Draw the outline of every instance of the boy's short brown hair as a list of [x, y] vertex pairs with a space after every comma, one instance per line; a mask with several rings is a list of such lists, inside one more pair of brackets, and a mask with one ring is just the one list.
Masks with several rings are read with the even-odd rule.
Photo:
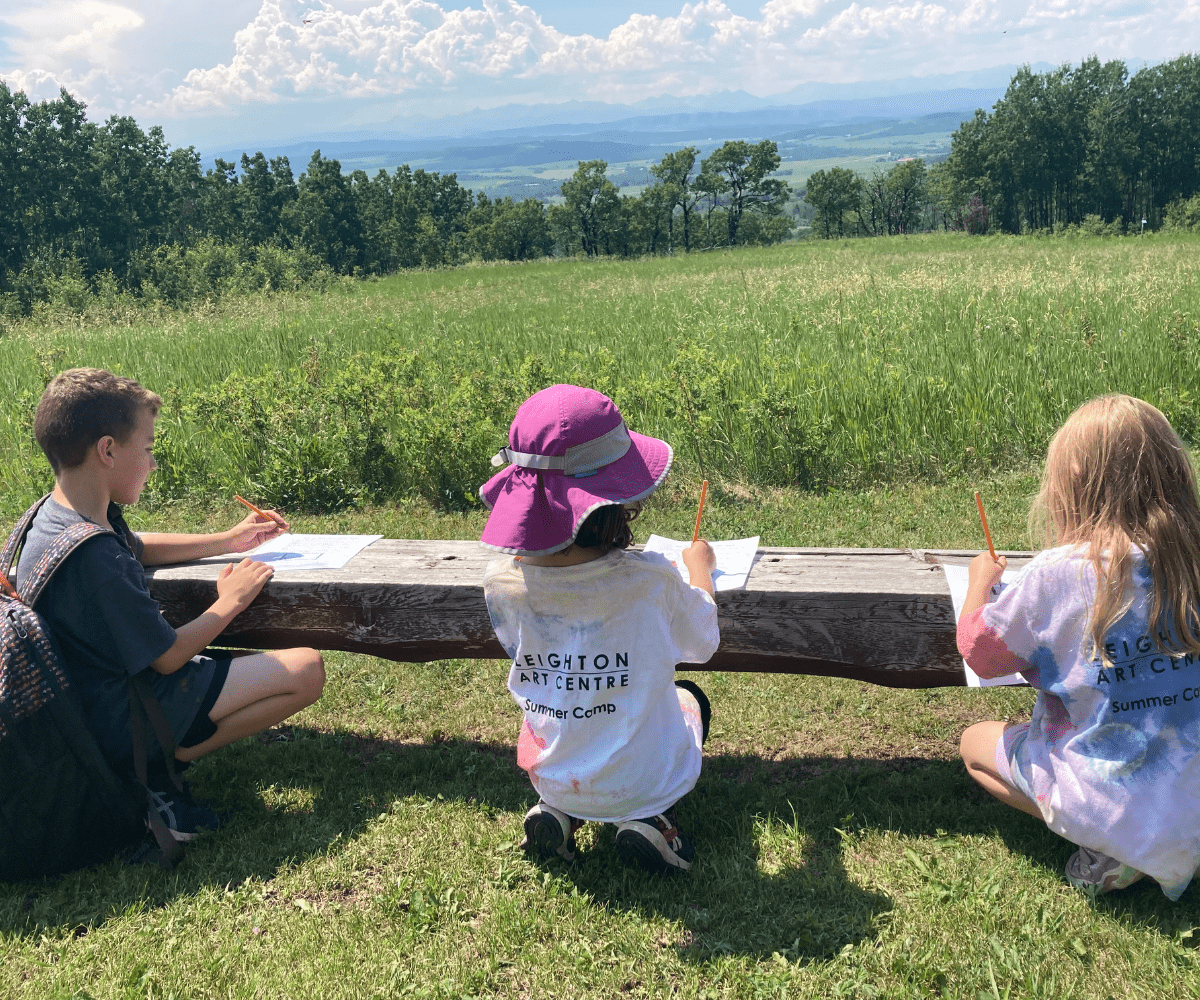
[[89, 368], [77, 368], [59, 373], [47, 386], [39, 402], [34, 423], [35, 436], [56, 475], [64, 468], [73, 468], [83, 463], [90, 447], [102, 437], [110, 436], [123, 444], [135, 428], [140, 410], [146, 410], [156, 417], [162, 402], [158, 395], [144, 388], [135, 380], [114, 375], [108, 371]]

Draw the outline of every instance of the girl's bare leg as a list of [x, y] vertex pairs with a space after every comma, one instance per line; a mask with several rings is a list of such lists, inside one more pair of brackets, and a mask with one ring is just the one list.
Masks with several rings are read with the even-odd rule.
[[988, 792], [1001, 801], [1040, 820], [1044, 819], [1041, 812], [1033, 801], [1002, 778], [997, 770], [995, 759], [997, 744], [1007, 726], [1006, 722], [988, 721], [970, 726], [963, 734], [960, 741], [960, 753], [966, 765], [968, 774]]
[[323, 661], [319, 652], [308, 648], [295, 648], [237, 657], [231, 661], [227, 679], [209, 715], [218, 731], [202, 744], [176, 750], [177, 759], [188, 761], [194, 760], [220, 747], [273, 726], [315, 702], [321, 695], [325, 680]]

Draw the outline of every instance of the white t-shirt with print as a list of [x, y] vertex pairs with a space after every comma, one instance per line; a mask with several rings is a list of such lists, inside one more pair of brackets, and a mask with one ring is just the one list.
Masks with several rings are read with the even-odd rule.
[[1083, 548], [1064, 546], [1039, 553], [995, 599], [959, 623], [960, 646], [969, 664], [984, 676], [1019, 670], [1039, 693], [1028, 730], [1008, 747], [1013, 783], [1037, 804], [1049, 828], [1070, 841], [1107, 854], [1155, 878], [1172, 901], [1182, 894], [1200, 863], [1200, 657], [1163, 653], [1149, 626], [1154, 578], [1142, 552], [1134, 547], [1128, 609], [1104, 636], [1109, 665], [1088, 654], [1090, 624], [1097, 584], [1094, 569]]
[[701, 751], [686, 727], [673, 682], [676, 663], [708, 661], [718, 646], [717, 608], [706, 592], [686, 585], [673, 565], [659, 554], [615, 550], [591, 562], [569, 567], [539, 567], [507, 556], [490, 562], [484, 578], [485, 597], [496, 634], [512, 661], [507, 687], [526, 715], [518, 742], [518, 761], [544, 801], [579, 819], [613, 822], [652, 816], [665, 810], [694, 787], [701, 769]]

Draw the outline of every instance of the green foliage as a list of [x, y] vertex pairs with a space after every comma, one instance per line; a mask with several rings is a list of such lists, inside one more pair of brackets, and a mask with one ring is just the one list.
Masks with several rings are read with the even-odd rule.
[[483, 371], [448, 370], [428, 362], [420, 354], [353, 356], [334, 370], [325, 368], [314, 349], [300, 368], [249, 375], [235, 373], [215, 387], [185, 395], [180, 410], [186, 424], [211, 428], [207, 447], [172, 454], [168, 437], [162, 465], [172, 465], [172, 478], [181, 486], [203, 480], [226, 492], [248, 482], [266, 502], [288, 510], [326, 512], [360, 504], [418, 496], [455, 509], [469, 504], [498, 437]]
[[1200, 166], [1193, 143], [1179, 138], [1194, 132], [1193, 123], [1200, 119], [1200, 56], [1185, 55], [1159, 65], [1145, 67], [1130, 77], [1123, 62], [1086, 59], [1076, 68], [1067, 65], [1039, 75], [1026, 66], [1014, 76], [1003, 99], [989, 113], [980, 110], [954, 134], [946, 169], [948, 183], [942, 186], [943, 209], [948, 220], [962, 216], [972, 195], [978, 196], [991, 213], [993, 225], [1008, 233], [1056, 231], [1069, 225], [1097, 227], [1087, 219], [1095, 215], [1103, 225], [1114, 225], [1121, 219], [1147, 219], [1152, 229], [1161, 226], [1168, 206], [1200, 190]]
[[860, 227], [867, 235], [898, 235], [918, 231], [926, 199], [926, 168], [923, 160], [919, 158], [896, 164], [887, 171], [876, 171], [865, 183], [857, 210]]
[[[328, 510], [420, 498], [444, 510], [470, 507], [521, 400], [558, 380], [592, 385], [614, 397], [632, 426], [673, 443], [681, 470], [764, 487], [843, 488], [1026, 467], [1040, 459], [1052, 432], [1078, 403], [1106, 391], [1134, 392], [1161, 407], [1190, 441], [1200, 441], [1200, 353], [1197, 248], [1191, 236], [1100, 239], [1076, 230], [1071, 240], [946, 235], [798, 244], [639, 261], [541, 262], [514, 267], [411, 272], [372, 283], [334, 284], [326, 295], [223, 296], [191, 312], [92, 306], [82, 315], [46, 307], [0, 336], [0, 366], [9, 399], [33, 401], [54, 371], [84, 363], [132, 374], [164, 396], [159, 466], [146, 500], [157, 503], [260, 487], [288, 510]], [[45, 486], [47, 469], [16, 412], [0, 425], [0, 480], [6, 509], [19, 506]]]
[[847, 217], [858, 210], [861, 204], [864, 186], [862, 178], [847, 168], [833, 167], [828, 172], [822, 169], [815, 172], [808, 178], [804, 199], [816, 209], [813, 228], [822, 238], [844, 237], [847, 233]]
[[574, 175], [563, 182], [561, 189], [565, 203], [550, 208], [550, 221], [560, 245], [568, 255], [581, 254], [588, 257], [604, 254], [612, 254], [614, 250], [614, 237], [618, 236], [622, 211], [617, 187], [606, 176], [607, 163], [602, 160], [580, 162]]
[[526, 261], [548, 256], [553, 252], [554, 238], [548, 221], [545, 207], [533, 197], [514, 204], [511, 198], [493, 201], [481, 193], [467, 220], [467, 242], [473, 251], [484, 261]]
[[1169, 205], [1166, 212], [1165, 224], [1170, 230], [1200, 232], [1200, 192], [1190, 198], [1177, 200]]
[[740, 229], [744, 215], [749, 212], [758, 212], [770, 217], [778, 217], [790, 194], [786, 182], [769, 176], [781, 163], [776, 142], [766, 139], [754, 145], [742, 140], [726, 142], [702, 162], [698, 185], [711, 197], [714, 208], [724, 194], [727, 237], [726, 246], [739, 245]]

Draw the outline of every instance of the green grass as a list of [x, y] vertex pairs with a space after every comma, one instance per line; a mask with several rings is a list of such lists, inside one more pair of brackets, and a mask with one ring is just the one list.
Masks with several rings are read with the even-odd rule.
[[[0, 885], [0, 996], [39, 998], [544, 997], [1197, 997], [1200, 889], [1171, 904], [1149, 884], [1092, 903], [1062, 881], [1068, 844], [974, 788], [956, 757], [958, 734], [980, 718], [1027, 718], [1031, 691], [893, 690], [827, 678], [695, 673], [715, 706], [701, 782], [680, 809], [700, 848], [696, 869], [682, 878], [645, 877], [620, 865], [610, 829], [588, 827], [576, 865], [531, 863], [515, 849], [524, 810], [536, 799], [513, 751], [520, 712], [504, 689], [506, 664], [480, 660], [406, 665], [334, 652], [324, 698], [285, 726], [214, 754], [194, 769], [197, 794], [237, 814], [227, 829], [194, 843], [175, 873], [111, 863], [31, 885]], [[220, 419], [186, 425], [182, 400], [234, 375], [293, 368], [317, 396], [356, 354], [419, 349], [432, 376], [478, 370], [489, 376], [455, 397], [484, 475], [526, 378], [551, 370], [611, 382], [634, 426], [675, 442], [680, 464], [636, 527], [679, 537], [689, 529], [701, 474], [712, 480], [704, 530], [711, 538], [761, 534], [765, 545], [980, 546], [971, 490], [982, 489], [998, 547], [1026, 548], [1024, 520], [1044, 439], [1073, 404], [1115, 387], [1165, 403], [1184, 430], [1200, 386], [1193, 358], [1197, 242], [930, 239], [796, 246], [670, 261], [567, 263], [406, 275], [313, 297], [230, 300], [193, 313], [37, 318], [0, 335], [0, 379], [11, 400], [38, 393], [45, 377], [67, 364], [102, 364], [137, 376], [169, 397], [165, 426], [200, 451], [227, 447]], [[745, 407], [767, 385], [794, 386], [803, 405], [827, 419], [820, 451], [831, 471], [819, 490], [799, 491], [744, 447], [710, 460], [747, 428]], [[332, 515], [295, 514], [300, 530], [380, 531], [392, 537], [478, 538], [484, 515], [416, 492], [363, 500]], [[138, 529], [221, 528], [241, 517], [224, 482], [163, 470], [176, 492], [156, 487], [130, 518]], [[28, 441], [27, 413], [14, 404], [0, 419], [0, 504], [10, 514], [48, 481]], [[711, 425], [678, 405], [689, 371], [729, 385]], [[677, 382], [675, 402], [628, 389]], [[533, 355], [549, 367], [513, 372]]]
[[184, 864], [173, 874], [112, 863], [44, 883], [0, 888], [0, 993], [13, 997], [576, 996], [812, 996], [905, 997], [994, 995], [1045, 997], [1190, 996], [1196, 973], [1191, 934], [1200, 917], [1195, 889], [1173, 906], [1151, 885], [1093, 904], [1064, 885], [1059, 872], [1071, 848], [1039, 825], [976, 792], [953, 756], [956, 734], [976, 718], [1018, 716], [1030, 705], [1028, 692], [891, 691], [845, 681], [795, 677], [697, 675], [716, 705], [701, 783], [682, 806], [681, 819], [698, 838], [700, 861], [689, 875], [671, 880], [627, 871], [616, 856], [611, 828], [587, 828], [576, 864], [532, 864], [515, 849], [522, 813], [536, 798], [513, 758], [518, 712], [504, 691], [504, 664], [454, 661], [413, 667], [333, 654], [327, 697], [293, 724], [224, 751], [195, 768], [197, 793], [238, 814], [228, 829], [190, 846]]
[[[618, 861], [611, 828], [587, 827], [576, 864], [534, 864], [516, 850], [523, 813], [537, 798], [514, 760], [519, 711], [504, 689], [507, 664], [488, 660], [403, 664], [332, 652], [324, 698], [289, 724], [219, 752], [193, 769], [197, 795], [237, 814], [227, 829], [196, 842], [173, 874], [114, 862], [33, 885], [0, 885], [0, 996], [40, 998], [116, 998], [609, 997], [1195, 997], [1200, 889], [1171, 905], [1154, 885], [1141, 885], [1093, 904], [1065, 884], [1060, 871], [1072, 848], [1039, 824], [977, 791], [956, 758], [957, 735], [974, 720], [1027, 718], [1033, 694], [1025, 690], [894, 690], [828, 678], [696, 672], [715, 708], [701, 781], [681, 807], [681, 820], [698, 838], [699, 862], [688, 875], [670, 880], [629, 871]], [[745, 497], [716, 488], [705, 519], [714, 538], [760, 527], [773, 543], [979, 546], [969, 481], [813, 496], [775, 491]], [[477, 537], [479, 514], [447, 515], [413, 505], [296, 521], [305, 530], [367, 528], [416, 537]], [[983, 481], [999, 546], [1023, 545], [1023, 511], [1034, 477], [1017, 473]], [[663, 490], [637, 529], [679, 535], [688, 529], [695, 497], [682, 487]], [[130, 513], [140, 528], [185, 528], [196, 511], [177, 506]], [[216, 528], [235, 516], [232, 511], [200, 522]]]
[[[46, 376], [67, 365], [94, 364], [136, 375], [168, 399], [162, 499], [179, 499], [197, 486], [226, 493], [258, 481], [267, 495], [302, 499], [318, 479], [329, 486], [311, 509], [394, 503], [415, 495], [467, 504], [520, 399], [551, 379], [585, 381], [613, 394], [634, 428], [665, 437], [677, 447], [681, 471], [758, 486], [865, 486], [1027, 467], [1039, 460], [1051, 433], [1075, 406], [1098, 393], [1117, 390], [1141, 395], [1162, 408], [1190, 441], [1200, 437], [1200, 242], [1193, 237], [1044, 239], [929, 237], [823, 242], [642, 261], [561, 262], [404, 274], [315, 296], [231, 300], [189, 313], [41, 318], [15, 326], [0, 338], [0, 386], [12, 402], [0, 419], [0, 480], [11, 505], [34, 494], [46, 478], [27, 435], [29, 415]], [[324, 439], [348, 427], [370, 438], [360, 449]], [[451, 485], [433, 483], [424, 461], [451, 468]], [[400, 471], [374, 479], [380, 453]], [[261, 477], [264, 454], [280, 460], [269, 482]], [[286, 425], [254, 438], [284, 408]], [[308, 485], [285, 482], [283, 471], [300, 468]], [[389, 357], [403, 372], [369, 370]]]

